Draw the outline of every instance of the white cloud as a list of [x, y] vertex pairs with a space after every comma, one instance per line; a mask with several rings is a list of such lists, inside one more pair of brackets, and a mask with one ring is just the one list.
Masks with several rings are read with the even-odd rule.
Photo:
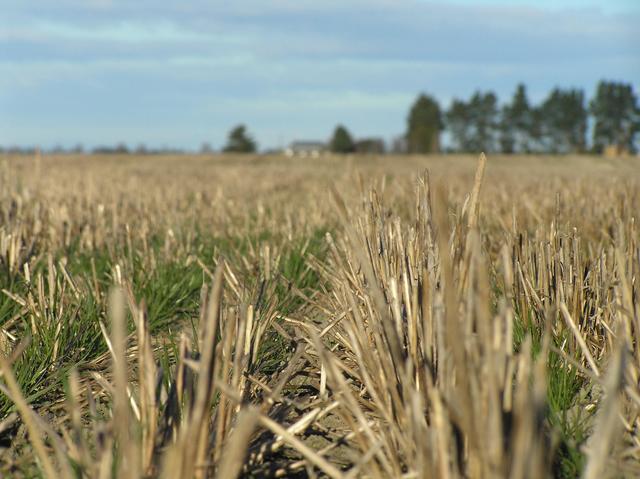
[[205, 104], [210, 111], [227, 110], [225, 111], [239, 110], [245, 112], [256, 112], [281, 114], [296, 112], [302, 109], [316, 112], [326, 110], [330, 111], [352, 109], [362, 111], [379, 111], [391, 108], [395, 109], [400, 105], [406, 105], [412, 100], [414, 95], [406, 92], [396, 92], [392, 91], [381, 93], [374, 93], [356, 90], [327, 90], [313, 90], [285, 92], [280, 92], [276, 95], [261, 99], [242, 97], [227, 98], [223, 97], [210, 100]]
[[93, 26], [88, 26], [56, 21], [38, 20], [25, 25], [0, 28], [0, 41], [31, 40], [56, 41], [142, 43], [185, 42], [200, 42], [211, 41], [217, 38], [213, 35], [186, 29], [168, 21], [146, 23], [123, 21]]

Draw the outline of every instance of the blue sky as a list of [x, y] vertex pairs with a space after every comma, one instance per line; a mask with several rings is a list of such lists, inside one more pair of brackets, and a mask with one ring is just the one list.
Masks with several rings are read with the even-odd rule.
[[230, 127], [243, 121], [263, 148], [279, 146], [295, 139], [326, 139], [338, 122], [343, 123], [357, 136], [383, 136], [386, 140], [404, 131], [407, 111], [418, 92], [431, 93], [446, 108], [453, 97], [467, 98], [477, 89], [495, 91], [503, 102], [509, 99], [518, 81], [526, 82], [532, 100], [540, 101], [553, 86], [584, 88], [590, 97], [599, 78], [631, 82], [640, 95], [640, 0], [459, 0], [454, 2], [407, 0], [247, 0], [232, 2], [196, 0], [169, 1], [161, 0], [0, 0], [0, 145], [72, 146], [79, 142], [87, 146], [121, 142], [197, 149], [204, 140], [220, 148]]

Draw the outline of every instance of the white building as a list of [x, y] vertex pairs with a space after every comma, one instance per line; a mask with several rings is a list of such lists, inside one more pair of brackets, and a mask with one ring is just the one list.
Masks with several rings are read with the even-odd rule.
[[287, 157], [318, 158], [324, 154], [327, 150], [327, 146], [324, 142], [314, 141], [294, 141], [283, 151]]

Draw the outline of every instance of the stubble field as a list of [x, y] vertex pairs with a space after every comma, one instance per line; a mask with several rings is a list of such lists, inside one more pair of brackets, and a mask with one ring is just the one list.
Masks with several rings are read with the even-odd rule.
[[456, 478], [637, 477], [640, 473], [640, 253], [637, 217], [640, 207], [640, 158], [611, 160], [598, 157], [490, 157], [486, 162], [470, 156], [398, 157], [332, 157], [313, 160], [242, 156], [126, 156], [4, 157], [0, 169], [0, 476], [61, 478], [290, 477]]

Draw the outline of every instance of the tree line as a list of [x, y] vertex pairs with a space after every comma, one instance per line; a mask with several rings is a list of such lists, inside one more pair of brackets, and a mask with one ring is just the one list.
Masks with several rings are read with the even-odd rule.
[[[467, 100], [455, 98], [445, 111], [434, 97], [424, 93], [419, 95], [409, 110], [406, 131], [394, 141], [391, 150], [395, 153], [429, 153], [445, 151], [464, 153], [480, 152], [516, 154], [539, 153], [559, 154], [566, 153], [600, 153], [612, 147], [616, 154], [637, 152], [637, 137], [640, 132], [640, 107], [632, 85], [624, 82], [600, 81], [593, 98], [588, 101], [582, 89], [556, 87], [538, 104], [530, 103], [525, 84], [518, 84], [508, 103], [500, 105], [496, 94], [490, 91], [477, 91]], [[336, 153], [385, 153], [386, 147], [381, 138], [355, 139], [344, 125], [337, 125], [324, 149]], [[240, 153], [257, 152], [258, 144], [244, 125], [238, 125], [230, 131], [223, 152]], [[92, 149], [92, 153], [120, 154], [125, 153], [147, 154], [178, 153], [182, 150], [172, 148], [150, 149], [142, 145], [130, 150], [124, 142], [113, 146], [99, 146]], [[0, 148], [0, 153], [20, 153], [36, 151], [36, 147]], [[59, 146], [51, 149], [52, 153], [84, 153], [82, 145], [67, 150]], [[204, 143], [201, 149], [202, 154], [214, 152], [209, 143]], [[587, 142], [587, 134], [591, 124], [591, 140]], [[448, 138], [445, 147], [441, 138], [444, 134]]]
[[[394, 141], [392, 151], [398, 153], [430, 153], [444, 151], [467, 153], [479, 152], [515, 154], [542, 153], [554, 154], [591, 152], [602, 153], [605, 148], [613, 147], [616, 154], [636, 152], [636, 137], [640, 130], [640, 108], [631, 84], [611, 81], [600, 81], [594, 97], [588, 103], [583, 89], [555, 87], [539, 105], [530, 103], [525, 84], [519, 84], [508, 103], [500, 105], [496, 93], [477, 91], [467, 100], [455, 98], [447, 109], [443, 111], [435, 97], [421, 93], [411, 107], [408, 115], [406, 132]], [[380, 139], [355, 140], [345, 126], [338, 124], [326, 146], [327, 150], [336, 153], [368, 152], [381, 153], [386, 149]], [[225, 152], [253, 152], [258, 147], [243, 124], [231, 130]], [[586, 140], [590, 119], [593, 123], [591, 143]], [[448, 146], [443, 148], [441, 137], [444, 132], [448, 135]]]
[[[601, 81], [597, 87], [595, 95], [588, 103], [583, 90], [571, 88], [554, 88], [540, 104], [534, 105], [529, 101], [525, 84], [519, 84], [509, 102], [500, 106], [495, 93], [477, 91], [468, 100], [454, 99], [447, 110], [443, 111], [435, 98], [425, 94], [420, 94], [412, 106], [408, 116], [406, 133], [402, 139], [408, 153], [425, 153], [441, 151], [441, 132], [448, 133], [450, 141], [449, 150], [457, 152], [546, 153], [582, 153], [590, 151], [600, 154], [607, 147], [614, 147], [617, 153], [637, 151], [636, 136], [640, 131], [640, 109], [632, 85], [620, 82]], [[587, 140], [589, 119], [593, 120], [592, 137], [589, 147]]]
[[[325, 144], [325, 149], [334, 153], [342, 154], [355, 153], [384, 153], [385, 149], [384, 142], [381, 138], [373, 138], [355, 139], [345, 126], [338, 124], [334, 130], [329, 141]], [[229, 132], [227, 142], [222, 151], [226, 153], [252, 153], [257, 151], [257, 143], [248, 131], [246, 126], [241, 124], [235, 127]]]

